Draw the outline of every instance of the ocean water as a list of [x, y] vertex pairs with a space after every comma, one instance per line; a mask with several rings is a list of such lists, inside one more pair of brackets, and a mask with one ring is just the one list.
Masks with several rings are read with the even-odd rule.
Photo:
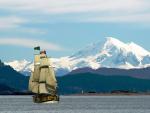
[[30, 96], [0, 96], [0, 113], [150, 113], [150, 96], [60, 96], [60, 102], [57, 104], [37, 104], [32, 102], [32, 97]]

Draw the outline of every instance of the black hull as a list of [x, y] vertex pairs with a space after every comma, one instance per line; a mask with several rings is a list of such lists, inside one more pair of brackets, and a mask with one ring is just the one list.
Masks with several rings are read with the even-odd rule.
[[48, 95], [44, 94], [40, 94], [38, 95], [34, 95], [33, 98], [33, 102], [37, 103], [41, 103], [53, 101], [59, 101], [59, 96], [57, 95]]

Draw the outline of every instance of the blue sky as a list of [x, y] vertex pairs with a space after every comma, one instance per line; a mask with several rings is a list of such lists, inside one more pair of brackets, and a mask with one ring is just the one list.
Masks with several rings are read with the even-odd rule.
[[23, 59], [32, 60], [33, 56], [33, 46], [40, 45], [48, 51], [48, 55], [52, 57], [58, 57], [70, 55], [89, 44], [92, 43], [103, 40], [106, 37], [114, 37], [122, 41], [126, 42], [130, 42], [132, 41], [140, 45], [146, 49], [150, 50], [150, 0], [86, 0], [0, 0], [0, 57], [4, 61], [11, 61], [16, 59], [19, 60]]

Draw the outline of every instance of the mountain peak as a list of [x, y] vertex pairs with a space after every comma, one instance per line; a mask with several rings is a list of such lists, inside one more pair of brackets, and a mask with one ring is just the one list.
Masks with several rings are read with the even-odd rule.
[[114, 41], [112, 42], [116, 41], [120, 41], [119, 40], [113, 37], [106, 37], [107, 42], [108, 41], [112, 41], [110, 42]]
[[100, 53], [104, 51], [106, 52], [107, 50], [108, 54], [110, 51], [110, 53], [114, 53], [116, 51], [120, 51], [120, 50], [124, 52], [125, 54], [128, 53], [132, 53], [136, 55], [137, 57], [139, 54], [139, 58], [140, 57], [144, 56], [149, 55], [149, 52], [147, 51], [143, 48], [133, 42], [129, 43], [125, 43], [113, 37], [106, 37], [105, 40], [102, 40], [96, 43], [93, 43], [80, 50], [76, 53], [71, 56], [71, 57], [76, 58], [85, 58], [91, 56], [93, 56]]
[[105, 49], [106, 47], [115, 46], [119, 48], [127, 46], [126, 45], [126, 44], [119, 40], [115, 38], [111, 37], [106, 37], [106, 42], [104, 44]]

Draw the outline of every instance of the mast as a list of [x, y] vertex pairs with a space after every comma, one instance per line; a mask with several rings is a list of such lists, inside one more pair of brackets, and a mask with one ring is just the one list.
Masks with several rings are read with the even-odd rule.
[[40, 77], [39, 73], [40, 61], [40, 47], [38, 46], [39, 47], [35, 47], [34, 50], [34, 72], [32, 72], [30, 77], [29, 84], [29, 90], [33, 92], [34, 93], [38, 93], [39, 91], [39, 75]]
[[51, 65], [50, 64], [49, 59], [46, 54], [46, 51], [41, 51], [40, 56], [41, 61], [40, 62], [40, 76], [39, 81], [40, 85], [39, 89], [39, 93], [45, 93], [54, 95], [56, 94], [57, 82], [55, 76], [54, 71]]

